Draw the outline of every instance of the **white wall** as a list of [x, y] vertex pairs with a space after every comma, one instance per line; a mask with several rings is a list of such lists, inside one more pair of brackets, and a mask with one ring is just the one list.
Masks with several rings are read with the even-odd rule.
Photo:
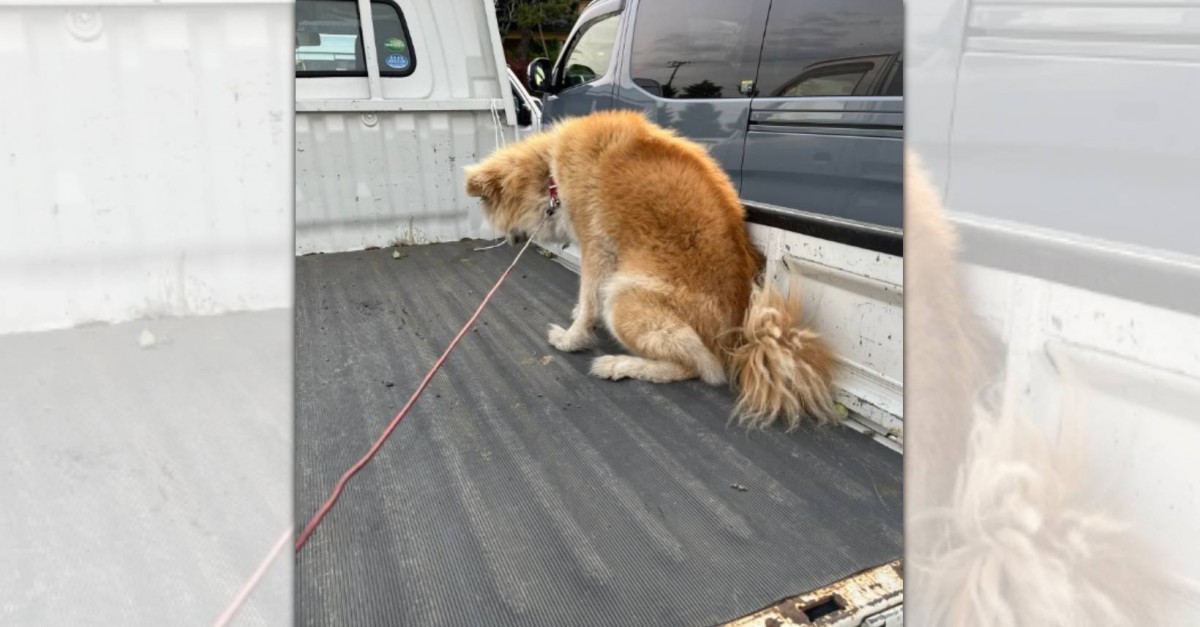
[[0, 89], [0, 190], [10, 190], [0, 203], [0, 333], [55, 329], [96, 322], [116, 322], [144, 317], [199, 315], [290, 306], [290, 250], [292, 133], [291, 126], [291, 3], [275, 1], [186, 3], [93, 1], [83, 8], [66, 3], [6, 2], [0, 8], [0, 67], [4, 67], [5, 84], [29, 87]]

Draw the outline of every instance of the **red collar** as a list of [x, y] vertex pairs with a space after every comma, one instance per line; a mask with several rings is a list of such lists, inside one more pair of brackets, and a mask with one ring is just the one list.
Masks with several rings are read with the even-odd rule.
[[552, 176], [549, 179], [549, 194], [550, 198], [546, 210], [546, 215], [549, 216], [554, 214], [557, 209], [561, 204], [558, 193], [558, 187], [556, 182]]

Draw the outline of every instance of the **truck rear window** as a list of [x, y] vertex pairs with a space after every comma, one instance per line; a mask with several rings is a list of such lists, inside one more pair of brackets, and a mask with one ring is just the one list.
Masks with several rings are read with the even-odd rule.
[[[357, 2], [353, 0], [296, 0], [296, 23], [295, 57], [297, 77], [367, 76], [367, 66]], [[371, 3], [378, 63], [381, 77], [409, 76], [415, 69], [416, 62], [408, 29], [402, 13], [398, 6], [389, 0], [376, 0]]]
[[366, 76], [366, 70], [357, 3], [345, 0], [298, 0], [295, 7], [296, 25], [295, 53], [297, 76]]
[[377, 1], [371, 3], [378, 58], [381, 76], [407, 76], [415, 70], [416, 62], [407, 26], [402, 12], [398, 6], [390, 1]]

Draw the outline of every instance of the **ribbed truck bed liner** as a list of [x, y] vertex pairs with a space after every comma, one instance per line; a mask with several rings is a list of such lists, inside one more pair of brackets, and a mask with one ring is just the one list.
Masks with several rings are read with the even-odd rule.
[[[748, 432], [728, 424], [733, 394], [695, 381], [663, 385], [598, 380], [586, 374], [593, 355], [618, 350], [611, 344], [587, 353], [565, 355], [547, 345], [546, 324], [569, 322], [578, 275], [531, 250], [374, 461], [356, 477], [296, 561], [298, 625], [707, 625], [735, 619], [797, 593], [805, 592], [902, 557], [902, 456], [844, 426]], [[475, 253], [476, 241], [404, 247], [396, 260], [391, 249], [298, 257], [296, 269], [296, 525], [303, 525], [339, 477], [378, 436], [517, 251], [508, 247]]]

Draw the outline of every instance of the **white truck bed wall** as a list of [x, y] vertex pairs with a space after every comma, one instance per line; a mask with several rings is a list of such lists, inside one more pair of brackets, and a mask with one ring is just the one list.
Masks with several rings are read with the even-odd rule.
[[840, 363], [836, 382], [839, 402], [864, 419], [863, 424], [897, 447], [903, 439], [903, 258], [761, 225], [750, 225], [751, 236], [767, 258], [766, 274], [784, 294], [799, 288], [806, 325], [810, 324], [832, 345]]
[[296, 85], [296, 252], [300, 254], [354, 250], [397, 243], [421, 243], [497, 236], [484, 221], [478, 202], [465, 195], [463, 168], [487, 156], [500, 141], [513, 141], [513, 107], [491, 0], [399, 0], [412, 40], [416, 65], [412, 75], [401, 78], [301, 78]]
[[[1200, 579], [1200, 545], [1192, 541], [1198, 530], [1196, 446], [1200, 439], [1200, 422], [1196, 418], [1196, 407], [1200, 406], [1200, 319], [1192, 314], [993, 267], [971, 266], [967, 277], [974, 308], [1005, 347], [1003, 367], [1016, 409], [1041, 427], [1051, 442], [1058, 442], [1063, 420], [1071, 420], [1081, 437], [1072, 443], [1086, 452], [1088, 481], [1108, 509], [1139, 530], [1161, 571], [1193, 581]], [[1160, 266], [1162, 278], [1181, 268], [1181, 260], [1107, 242], [1077, 240], [1059, 235], [1063, 248], [1135, 256], [1150, 266]], [[1171, 619], [1166, 624], [1196, 624], [1196, 607], [1175, 603], [1161, 609]], [[1200, 276], [1200, 265], [1192, 261], [1190, 274]], [[976, 216], [970, 223], [987, 224]]]
[[0, 4], [0, 59], [8, 85], [37, 85], [35, 89], [0, 89], [0, 186], [16, 193], [0, 200], [5, 227], [0, 230], [0, 294], [20, 294], [21, 298], [0, 298], [0, 333], [26, 332], [160, 316], [182, 316], [285, 307], [291, 303], [290, 231], [293, 137], [287, 121], [292, 104], [290, 43], [294, 38], [289, 1], [146, 2], [93, 0], [86, 5], [28, 0]]

